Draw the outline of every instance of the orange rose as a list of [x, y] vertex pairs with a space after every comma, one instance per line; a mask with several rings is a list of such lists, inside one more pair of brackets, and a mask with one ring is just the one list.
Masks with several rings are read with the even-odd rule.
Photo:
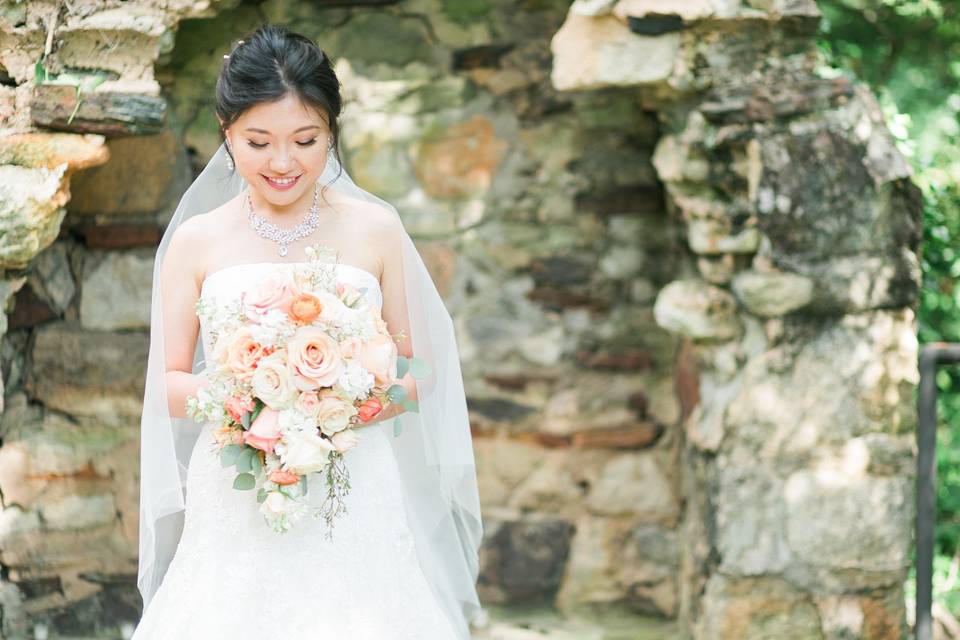
[[300, 481], [300, 476], [296, 473], [292, 471], [275, 468], [269, 475], [269, 480], [279, 485], [288, 485], [295, 484]]
[[358, 409], [358, 414], [361, 421], [366, 422], [370, 420], [382, 410], [382, 404], [375, 397], [371, 397], [363, 402]]
[[323, 306], [320, 300], [315, 295], [308, 293], [302, 293], [292, 301], [289, 315], [294, 322], [300, 324], [310, 324], [323, 312]]

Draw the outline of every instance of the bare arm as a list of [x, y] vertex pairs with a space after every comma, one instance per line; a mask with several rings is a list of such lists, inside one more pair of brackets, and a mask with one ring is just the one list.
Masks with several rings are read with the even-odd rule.
[[[396, 341], [399, 355], [409, 357], [413, 356], [410, 335], [410, 323], [406, 301], [404, 277], [403, 250], [404, 230], [401, 222], [392, 211], [384, 211], [382, 220], [378, 221], [375, 238], [382, 265], [381, 287], [383, 299], [381, 311], [389, 332], [394, 335], [402, 332], [403, 336]], [[399, 404], [392, 404], [372, 418], [367, 424], [393, 418], [406, 410]], [[398, 381], [406, 390], [406, 398], [416, 401], [418, 396], [415, 378], [408, 372]]]
[[199, 320], [194, 309], [199, 296], [200, 280], [198, 256], [203, 255], [196, 230], [199, 221], [194, 217], [181, 224], [172, 236], [162, 263], [159, 276], [162, 299], [163, 333], [166, 371], [165, 375], [169, 413], [173, 417], [186, 418], [186, 398], [209, 384], [203, 377], [191, 373], [199, 331]]

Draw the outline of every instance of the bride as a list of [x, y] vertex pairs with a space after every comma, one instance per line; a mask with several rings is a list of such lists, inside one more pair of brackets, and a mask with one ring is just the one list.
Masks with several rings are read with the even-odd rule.
[[[133, 636], [136, 640], [201, 639], [460, 640], [470, 638], [470, 622], [483, 614], [475, 589], [482, 532], [474, 460], [457, 349], [450, 317], [395, 208], [353, 184], [338, 157], [340, 86], [328, 57], [312, 40], [276, 25], [263, 25], [226, 55], [216, 88], [216, 111], [226, 140], [183, 197], [161, 241], [154, 266], [150, 346], [141, 430], [140, 546], [138, 581], [145, 609]], [[351, 480], [344, 513], [336, 517], [329, 537], [324, 521], [307, 516], [281, 535], [266, 525], [254, 491], [233, 488], [234, 470], [220, 465], [213, 436], [219, 424], [188, 419], [187, 400], [209, 384], [201, 374], [214, 329], [198, 313], [199, 304], [235, 299], [250, 280], [307, 262], [307, 246], [324, 245], [336, 252], [338, 279], [354, 286], [378, 308], [402, 355], [424, 359], [430, 375], [415, 380], [408, 372], [400, 381], [419, 407], [412, 411], [392, 403], [358, 430], [359, 442], [343, 456]], [[316, 507], [325, 495], [323, 473], [309, 474], [307, 498]]]

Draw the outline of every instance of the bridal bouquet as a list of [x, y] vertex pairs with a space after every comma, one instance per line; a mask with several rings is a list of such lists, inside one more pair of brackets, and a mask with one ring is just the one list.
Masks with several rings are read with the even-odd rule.
[[310, 260], [253, 280], [235, 300], [213, 304], [201, 298], [195, 309], [210, 329], [215, 343], [202, 374], [210, 384], [187, 399], [188, 416], [198, 421], [210, 421], [221, 425], [214, 434], [222, 466], [237, 469], [233, 487], [241, 491], [258, 488], [257, 499], [266, 522], [278, 533], [286, 532], [309, 511], [307, 474], [320, 473], [326, 476], [327, 496], [314, 517], [324, 517], [330, 537], [334, 518], [347, 511], [343, 499], [351, 489], [344, 455], [361, 441], [357, 430], [394, 402], [413, 412], [419, 408], [398, 382], [408, 371], [417, 379], [428, 373], [424, 360], [400, 356], [378, 308], [359, 289], [338, 279], [339, 272], [329, 247], [317, 243], [306, 250]]

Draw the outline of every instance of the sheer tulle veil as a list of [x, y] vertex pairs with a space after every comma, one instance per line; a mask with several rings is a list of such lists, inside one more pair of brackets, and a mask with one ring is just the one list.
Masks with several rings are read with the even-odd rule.
[[[418, 559], [427, 579], [461, 639], [469, 638], [469, 622], [483, 615], [476, 591], [478, 553], [482, 532], [474, 457], [457, 346], [450, 316], [409, 234], [404, 230], [402, 242], [405, 293], [413, 355], [428, 361], [431, 375], [417, 380], [419, 412], [404, 411], [388, 434], [400, 471], [405, 512], [416, 543]], [[177, 227], [190, 217], [208, 212], [238, 195], [246, 183], [228, 168], [226, 149], [223, 144], [184, 194], [159, 244], [153, 271], [150, 342], [141, 426], [141, 476], [138, 585], [146, 608], [161, 582], [176, 550], [183, 526], [187, 472], [191, 454], [203, 425], [188, 418], [175, 418], [169, 414], [165, 382], [165, 356], [159, 271], [169, 242]], [[331, 151], [319, 183], [348, 196], [377, 204], [399, 215], [393, 206], [356, 185]], [[204, 367], [202, 341], [198, 339], [192, 373], [199, 373]], [[256, 508], [255, 496], [251, 492], [251, 509]], [[311, 243], [323, 240], [311, 237]]]

